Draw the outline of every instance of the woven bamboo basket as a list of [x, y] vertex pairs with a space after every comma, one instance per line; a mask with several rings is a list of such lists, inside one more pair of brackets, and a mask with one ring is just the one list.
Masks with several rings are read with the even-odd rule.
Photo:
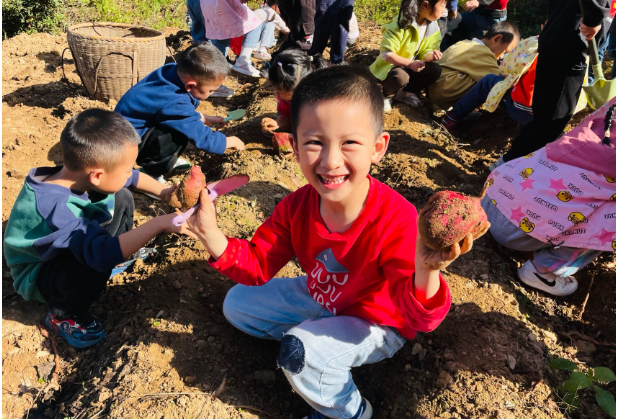
[[166, 42], [162, 32], [146, 27], [127, 24], [102, 22], [100, 23], [84, 23], [71, 26], [68, 30], [67, 39], [80, 78], [91, 97], [98, 100], [105, 100], [112, 99], [119, 100], [128, 89], [151, 72], [165, 64], [166, 54]]

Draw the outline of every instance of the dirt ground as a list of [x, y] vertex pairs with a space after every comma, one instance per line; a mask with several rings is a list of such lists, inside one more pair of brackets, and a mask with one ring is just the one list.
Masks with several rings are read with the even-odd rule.
[[[43, 304], [25, 301], [12, 289], [12, 279], [3, 260], [2, 281], [2, 418], [299, 418], [309, 413], [309, 407], [295, 394], [276, 364], [279, 343], [247, 337], [233, 328], [222, 315], [223, 298], [233, 283], [209, 267], [202, 244], [176, 236], [159, 236], [152, 245], [158, 249], [156, 255], [111, 280], [106, 293], [92, 310], [108, 326], [109, 338], [89, 350], [75, 350], [58, 338], [60, 390], [48, 389], [54, 358], [52, 344], [37, 330], [47, 311]], [[525, 288], [514, 278], [523, 259], [501, 247], [487, 234], [443, 274], [452, 290], [452, 309], [440, 327], [430, 334], [419, 334], [391, 359], [353, 370], [358, 386], [375, 407], [375, 418], [563, 418], [562, 402], [554, 389], [565, 376], [548, 368], [551, 357], [566, 357], [586, 367], [606, 366], [615, 371], [615, 255], [607, 254], [578, 274], [579, 290], [569, 298], [555, 298]], [[61, 164], [59, 133], [72, 115], [91, 107], [113, 109], [115, 104], [89, 100], [83, 88], [74, 89], [62, 81], [61, 53], [67, 45], [65, 36], [21, 35], [3, 42], [2, 207], [3, 232], [13, 204], [31, 167]], [[386, 128], [392, 135], [391, 147], [383, 161], [372, 169], [372, 175], [393, 188], [419, 208], [434, 191], [447, 189], [478, 195], [489, 172], [488, 167], [505, 149], [519, 128], [498, 111], [447, 137], [433, 122], [429, 113], [397, 105], [386, 117]], [[234, 98], [208, 100], [200, 105], [200, 112], [223, 115], [236, 108], [246, 108], [247, 116], [224, 130], [226, 134], [239, 136], [248, 144], [245, 151], [213, 157], [190, 147], [187, 156], [202, 167], [209, 181], [242, 172], [250, 175], [250, 184], [217, 200], [220, 224], [227, 235], [249, 238], [283, 197], [306, 183], [296, 162], [279, 158], [260, 132], [260, 118], [275, 115], [275, 98], [263, 82], [232, 74], [226, 83], [238, 92]], [[368, 65], [376, 56], [381, 35], [378, 26], [363, 23], [360, 40], [347, 52], [350, 64]], [[171, 208], [136, 193], [136, 225]], [[581, 406], [566, 417], [595, 419], [605, 417], [590, 392], [583, 394]], [[169, 46], [177, 53], [189, 44], [189, 34], [171, 28], [167, 30]], [[293, 260], [278, 275], [292, 277], [303, 272]], [[68, 79], [79, 82], [70, 59], [65, 60]], [[582, 320], [579, 316], [593, 276], [593, 284]], [[615, 385], [605, 387], [614, 395]]]

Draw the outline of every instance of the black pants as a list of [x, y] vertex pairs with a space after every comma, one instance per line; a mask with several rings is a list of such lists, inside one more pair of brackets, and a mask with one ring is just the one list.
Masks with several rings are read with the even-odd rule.
[[512, 142], [511, 148], [503, 157], [504, 161], [509, 161], [526, 155], [543, 147], [547, 144], [557, 139], [562, 133], [574, 113], [578, 99], [580, 95], [586, 71], [585, 63], [575, 60], [568, 63], [546, 54], [539, 54], [536, 69], [536, 78], [533, 96], [533, 121], [526, 125], [518, 136]]
[[139, 147], [139, 153], [137, 159], [137, 164], [141, 166], [144, 172], [151, 176], [156, 177], [171, 172], [179, 157], [186, 148], [188, 144], [188, 137], [181, 133], [171, 129], [159, 127], [152, 127], [143, 135]]
[[442, 70], [440, 65], [435, 62], [427, 62], [423, 70], [416, 72], [410, 69], [401, 67], [395, 67], [391, 69], [383, 83], [383, 95], [387, 98], [393, 97], [400, 89], [417, 94], [423, 89], [434, 83], [439, 79]]
[[[112, 268], [102, 273], [80, 262], [71, 250], [64, 250], [55, 258], [43, 264], [37, 278], [37, 288], [49, 306], [51, 312], [61, 318], [81, 319], [88, 315], [90, 307], [105, 290]], [[115, 194], [115, 201], [114, 214], [111, 223], [105, 227], [110, 234], [117, 236], [132, 229], [133, 223], [134, 201], [131, 193], [128, 189], [124, 188]]]

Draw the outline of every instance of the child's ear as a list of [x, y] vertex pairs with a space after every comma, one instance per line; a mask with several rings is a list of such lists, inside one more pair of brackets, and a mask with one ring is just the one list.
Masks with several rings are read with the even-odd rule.
[[189, 82], [185, 83], [185, 88], [187, 92], [191, 92], [190, 91], [192, 88], [197, 86], [197, 83], [194, 81], [187, 81]]
[[105, 173], [103, 169], [99, 168], [95, 168], [97, 169], [91, 169], [89, 173], [89, 179], [90, 183], [96, 186], [99, 186], [101, 182], [103, 174]]
[[371, 157], [371, 163], [375, 164], [379, 162], [386, 152], [389, 144], [390, 136], [388, 132], [382, 132], [378, 137], [375, 143], [373, 153]]
[[297, 141], [296, 142], [293, 134], [290, 134], [289, 137], [290, 143], [291, 143], [295, 159], [299, 164], [300, 162], [299, 155], [299, 151]]
[[493, 42], [493, 43], [498, 44], [502, 44], [503, 42], [503, 35], [499, 34], [492, 38]]

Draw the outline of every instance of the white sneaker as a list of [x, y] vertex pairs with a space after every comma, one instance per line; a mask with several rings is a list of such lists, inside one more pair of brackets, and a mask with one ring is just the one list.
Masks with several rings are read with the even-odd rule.
[[404, 103], [414, 108], [422, 107], [422, 103], [419, 98], [415, 94], [410, 92], [406, 92], [402, 90], [398, 90], [400, 91], [395, 95], [394, 100]]
[[258, 78], [260, 77], [260, 72], [256, 69], [254, 67], [250, 61], [242, 60], [241, 61], [239, 57], [237, 61], [233, 68], [234, 71], [253, 77]]
[[[371, 419], [373, 413], [373, 409], [369, 401], [364, 397], [360, 409], [361, 413], [358, 419]], [[314, 412], [310, 415], [303, 418], [304, 419], [325, 419], [326, 417], [322, 414], [316, 411], [312, 411]]]
[[173, 167], [173, 171], [180, 173], [186, 172], [188, 170], [192, 167], [192, 163], [187, 160], [179, 157]]
[[388, 98], [387, 98], [385, 99], [384, 100], [384, 113], [388, 113], [392, 111], [392, 100]]
[[209, 97], [214, 98], [228, 98], [233, 97], [235, 93], [234, 90], [223, 85], [221, 85], [218, 89], [213, 92]]
[[253, 57], [260, 60], [268, 61], [272, 58], [270, 53], [269, 53], [265, 47], [260, 47], [253, 52]]
[[571, 276], [563, 277], [558, 276], [552, 273], [547, 273], [539, 274], [532, 261], [529, 260], [519, 269], [517, 273], [520, 280], [527, 285], [553, 295], [558, 296], [566, 296], [575, 292], [578, 286], [578, 284], [575, 278]]

